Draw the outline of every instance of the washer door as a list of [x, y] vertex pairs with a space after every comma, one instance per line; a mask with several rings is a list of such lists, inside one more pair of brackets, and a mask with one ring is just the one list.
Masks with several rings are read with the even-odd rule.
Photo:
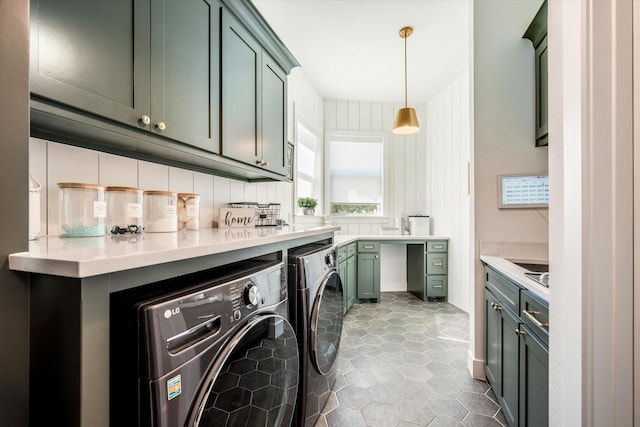
[[286, 319], [278, 315], [261, 315], [251, 320], [232, 338], [213, 363], [197, 396], [187, 426], [259, 426], [290, 427], [296, 402], [299, 371], [299, 354], [294, 330]]
[[331, 270], [324, 279], [313, 302], [310, 325], [310, 350], [312, 363], [317, 372], [323, 375], [329, 375], [336, 358], [340, 342], [343, 320], [343, 288], [341, 280], [336, 270]]

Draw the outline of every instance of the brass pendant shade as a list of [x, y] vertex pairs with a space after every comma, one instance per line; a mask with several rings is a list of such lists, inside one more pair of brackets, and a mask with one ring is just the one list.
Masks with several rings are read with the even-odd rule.
[[412, 34], [413, 30], [411, 27], [403, 27], [398, 34], [404, 39], [404, 55], [405, 59], [404, 66], [405, 77], [404, 81], [405, 83], [405, 107], [398, 110], [394, 123], [392, 133], [400, 135], [407, 135], [417, 133], [420, 129], [415, 109], [408, 107], [407, 84], [407, 43], [406, 39]]

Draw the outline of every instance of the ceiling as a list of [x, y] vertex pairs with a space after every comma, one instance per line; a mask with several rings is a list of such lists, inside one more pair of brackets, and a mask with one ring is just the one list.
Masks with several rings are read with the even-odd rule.
[[300, 63], [304, 74], [325, 99], [404, 102], [404, 40], [398, 35], [403, 26], [413, 26], [414, 32], [407, 40], [408, 80], [408, 104], [427, 101], [469, 65], [469, 25], [470, 0], [252, 0], [256, 7]]

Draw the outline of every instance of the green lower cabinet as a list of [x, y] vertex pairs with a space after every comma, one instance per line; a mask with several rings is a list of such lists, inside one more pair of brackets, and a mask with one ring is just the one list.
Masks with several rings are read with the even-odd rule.
[[375, 252], [369, 253], [358, 253], [357, 258], [357, 297], [360, 299], [370, 299], [379, 301], [380, 297], [380, 264], [379, 253]]
[[511, 311], [504, 307], [491, 291], [485, 288], [485, 325], [486, 329], [485, 348], [485, 372], [487, 379], [491, 385], [510, 427], [518, 426], [519, 360], [519, 337], [515, 332], [519, 325], [518, 318]]
[[520, 337], [520, 359], [519, 374], [520, 390], [519, 427], [532, 426], [548, 426], [548, 349], [546, 345], [534, 335], [526, 325], [521, 325], [520, 330], [522, 334]]
[[343, 285], [344, 305], [344, 313], [345, 315], [357, 300], [357, 267], [356, 244], [355, 242], [348, 245], [345, 245], [338, 247], [338, 272]]
[[[509, 427], [544, 427], [548, 425], [548, 346], [545, 340], [548, 335], [548, 304], [503, 275], [487, 266], [484, 306], [485, 322], [485, 374], [497, 398]], [[512, 311], [522, 309], [521, 316]], [[537, 321], [527, 325], [532, 317]]]
[[357, 299], [357, 256], [353, 255], [346, 260], [346, 274], [345, 297], [345, 314], [353, 305]]

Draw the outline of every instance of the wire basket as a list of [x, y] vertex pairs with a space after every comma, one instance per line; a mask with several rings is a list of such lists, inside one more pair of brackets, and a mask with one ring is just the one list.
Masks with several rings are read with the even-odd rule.
[[277, 226], [277, 220], [279, 219], [280, 211], [280, 203], [275, 203], [261, 204], [254, 202], [236, 202], [232, 203], [228, 203], [227, 207], [232, 208], [252, 208], [256, 209], [256, 216], [255, 225], [256, 227], [267, 226]]

